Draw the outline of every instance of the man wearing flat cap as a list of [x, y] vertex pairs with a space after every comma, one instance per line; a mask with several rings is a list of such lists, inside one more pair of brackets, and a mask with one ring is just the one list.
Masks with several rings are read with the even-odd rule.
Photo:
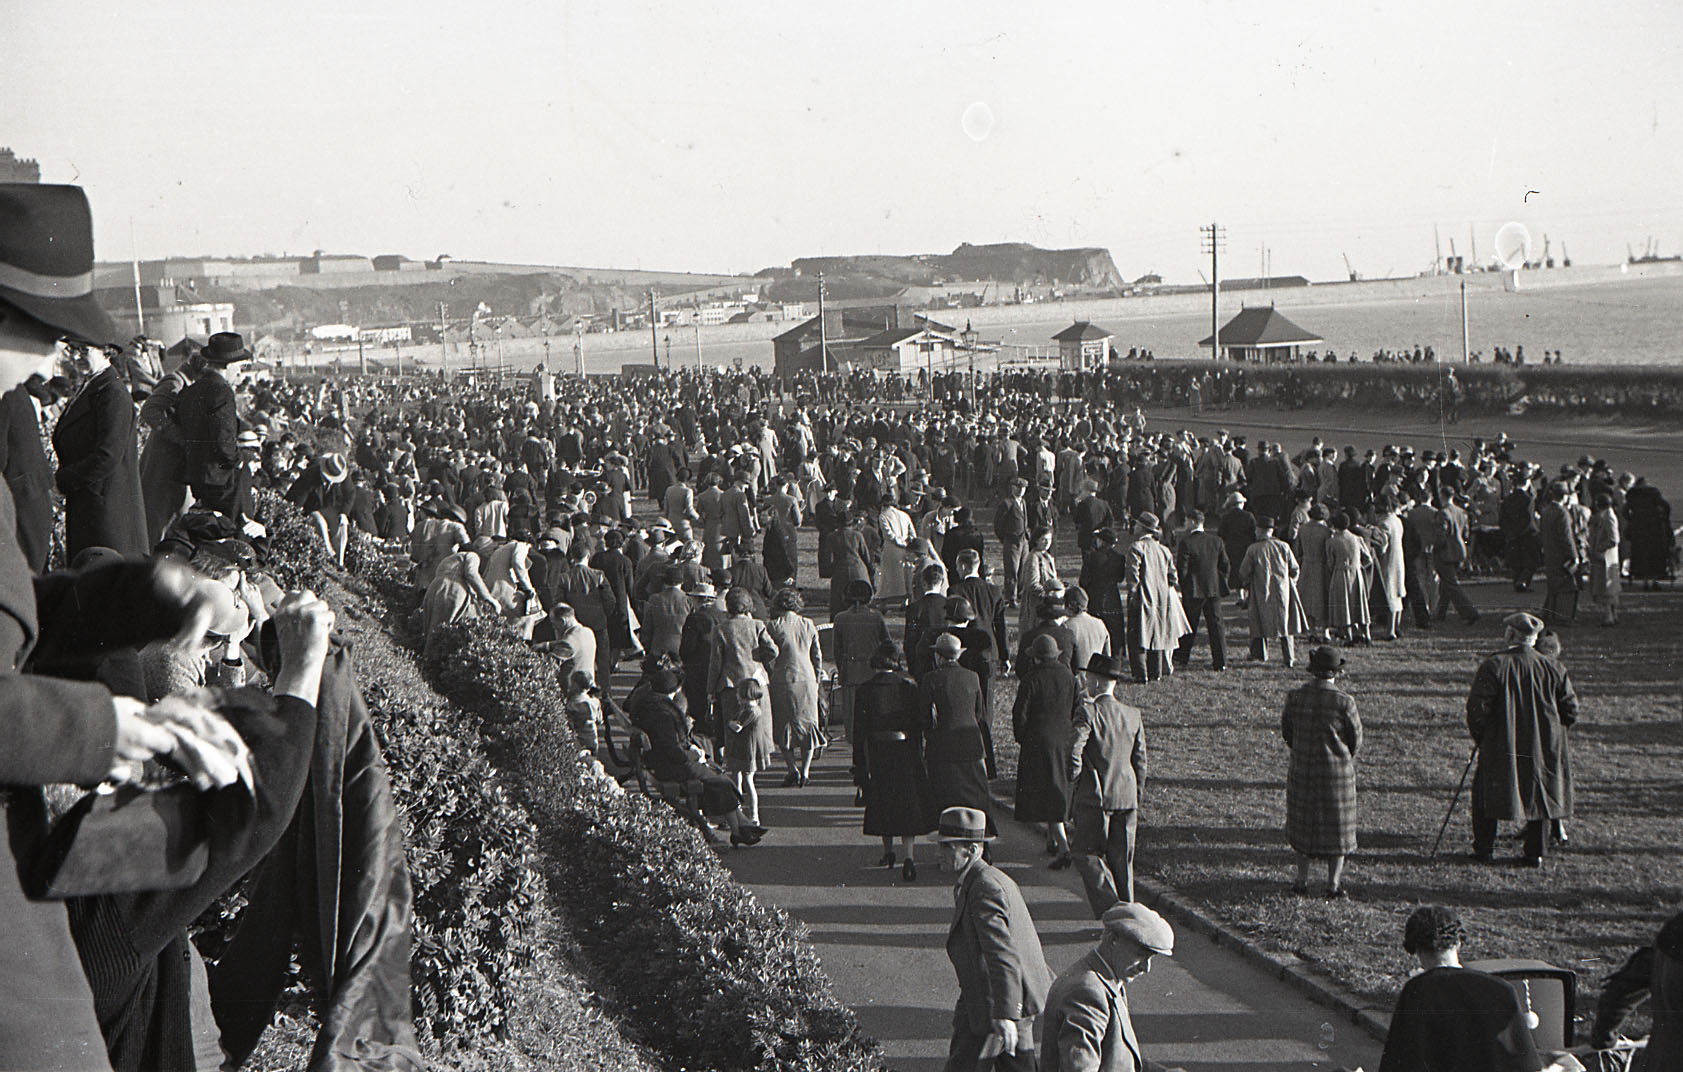
[[1126, 901], [1111, 908], [1102, 915], [1103, 933], [1098, 945], [1057, 978], [1048, 994], [1043, 1022], [1039, 1072], [1132, 1072], [1163, 1067], [1144, 1058], [1131, 1021], [1125, 984], [1150, 970], [1151, 957], [1173, 955], [1174, 931], [1163, 917], [1146, 906]]
[[1504, 619], [1506, 648], [1486, 658], [1478, 669], [1467, 700], [1467, 725], [1479, 752], [1471, 799], [1475, 859], [1491, 862], [1499, 821], [1524, 821], [1524, 842], [1520, 863], [1532, 868], [1542, 867], [1548, 821], [1571, 817], [1574, 795], [1567, 760], [1566, 728], [1576, 721], [1579, 703], [1563, 664], [1536, 651], [1536, 642], [1545, 625], [1538, 617], [1521, 611]]
[[982, 848], [989, 838], [987, 815], [970, 807], [948, 807], [940, 814], [937, 833], [946, 866], [955, 873], [954, 914], [945, 946], [960, 986], [945, 1072], [969, 1072], [985, 1067], [1026, 1072], [1035, 1068], [1034, 1023], [1044, 1006], [1051, 977], [1033, 921], [1015, 881], [982, 858]]

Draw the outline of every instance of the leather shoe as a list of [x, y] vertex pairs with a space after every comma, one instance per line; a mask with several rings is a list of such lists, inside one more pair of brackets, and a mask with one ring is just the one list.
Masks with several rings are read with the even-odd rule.
[[897, 862], [895, 853], [887, 850], [877, 862], [878, 866], [892, 869]]
[[1540, 857], [1532, 857], [1522, 857], [1518, 862], [1518, 866], [1525, 869], [1542, 869], [1544, 860]]
[[1060, 870], [1069, 868], [1073, 862], [1071, 854], [1067, 853], [1061, 853], [1052, 861], [1048, 865], [1049, 869], [1056, 870]]
[[902, 868], [902, 876], [904, 881], [911, 882], [916, 881], [917, 875], [916, 865], [913, 859], [909, 858], [904, 861]]
[[764, 828], [751, 828], [761, 831], [757, 833], [748, 833], [750, 828], [744, 827], [741, 832], [733, 832], [730, 836], [730, 842], [733, 847], [744, 846], [753, 846], [758, 844], [763, 836]]

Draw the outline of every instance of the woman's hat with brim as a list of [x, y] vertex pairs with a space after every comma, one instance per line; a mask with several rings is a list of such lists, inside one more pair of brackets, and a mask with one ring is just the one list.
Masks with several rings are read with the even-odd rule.
[[1033, 657], [1044, 660], [1058, 658], [1060, 654], [1060, 649], [1056, 638], [1049, 634], [1043, 633], [1034, 638], [1030, 643], [1029, 654]]
[[117, 343], [122, 336], [104, 309], [95, 301], [93, 288], [94, 250], [90, 209], [84, 191], [78, 186], [0, 183], [0, 301], [59, 333], [85, 343], [104, 345]]
[[937, 838], [941, 842], [981, 842], [994, 840], [987, 832], [987, 817], [982, 811], [968, 807], [956, 806], [945, 809], [939, 816]]

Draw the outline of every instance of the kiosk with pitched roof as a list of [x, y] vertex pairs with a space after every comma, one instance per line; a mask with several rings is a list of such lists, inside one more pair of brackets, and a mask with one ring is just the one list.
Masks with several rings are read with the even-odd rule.
[[1113, 334], [1106, 329], [1087, 321], [1077, 321], [1052, 337], [1059, 345], [1060, 369], [1067, 371], [1076, 371], [1104, 367], [1108, 360]]
[[[1301, 358], [1301, 346], [1324, 344], [1324, 340], [1298, 326], [1271, 305], [1267, 307], [1244, 308], [1219, 330], [1219, 355], [1237, 360], [1280, 361], [1295, 361]], [[1215, 338], [1207, 337], [1197, 345], [1204, 348], [1216, 345]]]

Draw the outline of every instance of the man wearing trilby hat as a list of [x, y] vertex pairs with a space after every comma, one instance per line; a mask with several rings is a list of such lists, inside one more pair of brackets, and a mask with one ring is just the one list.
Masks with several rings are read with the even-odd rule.
[[196, 500], [240, 523], [248, 506], [249, 488], [239, 456], [237, 403], [222, 370], [251, 356], [239, 334], [224, 331], [211, 336], [199, 357], [203, 370], [196, 381], [180, 390], [176, 405], [176, 417], [185, 449], [187, 480]]
[[[44, 836], [44, 805], [34, 787], [52, 783], [92, 784], [129, 775], [147, 760], [169, 754], [201, 789], [230, 785], [240, 773], [229, 755], [164, 707], [147, 709], [136, 700], [114, 697], [100, 684], [13, 673], [0, 676], [0, 786], [0, 822], [8, 823], [13, 839], [28, 842]], [[118, 333], [92, 296], [93, 248], [90, 210], [80, 187], [0, 183], [0, 393], [16, 388], [32, 375], [49, 371], [61, 338], [95, 346], [113, 342]], [[0, 947], [0, 1068], [82, 1069], [107, 1067], [106, 1046], [62, 903], [25, 898], [10, 841], [0, 839], [0, 914], [5, 918], [6, 940]], [[97, 622], [66, 607], [48, 607], [39, 620], [58, 621], [64, 613], [112, 648], [136, 646], [161, 637], [140, 634], [163, 622], [183, 642], [201, 637], [214, 614], [213, 593], [178, 567], [162, 564], [109, 565], [106, 570], [150, 572], [152, 581], [125, 582], [130, 590], [148, 595], [97, 605]], [[38, 634], [36, 593], [16, 537], [11, 491], [0, 485], [0, 608], [12, 626], [0, 640], [0, 663], [19, 668], [29, 659]], [[193, 707], [190, 714], [219, 735], [234, 733], [218, 715]]]
[[960, 986], [945, 1072], [971, 1072], [991, 1057], [993, 1070], [1032, 1070], [1035, 1066], [1034, 1021], [1044, 1007], [1051, 978], [1035, 927], [1019, 888], [1009, 876], [981, 858], [983, 846], [989, 839], [987, 818], [979, 809], [951, 806], [940, 814], [937, 832], [946, 866], [955, 873], [955, 911], [945, 946]]
[[1162, 916], [1144, 905], [1125, 901], [1107, 910], [1101, 918], [1104, 930], [1098, 945], [1057, 978], [1048, 994], [1043, 1022], [1039, 1072], [1071, 1072], [1091, 1070], [1122, 1072], [1161, 1067], [1145, 1059], [1132, 1025], [1125, 984], [1150, 970], [1151, 957], [1173, 955], [1174, 930]]

